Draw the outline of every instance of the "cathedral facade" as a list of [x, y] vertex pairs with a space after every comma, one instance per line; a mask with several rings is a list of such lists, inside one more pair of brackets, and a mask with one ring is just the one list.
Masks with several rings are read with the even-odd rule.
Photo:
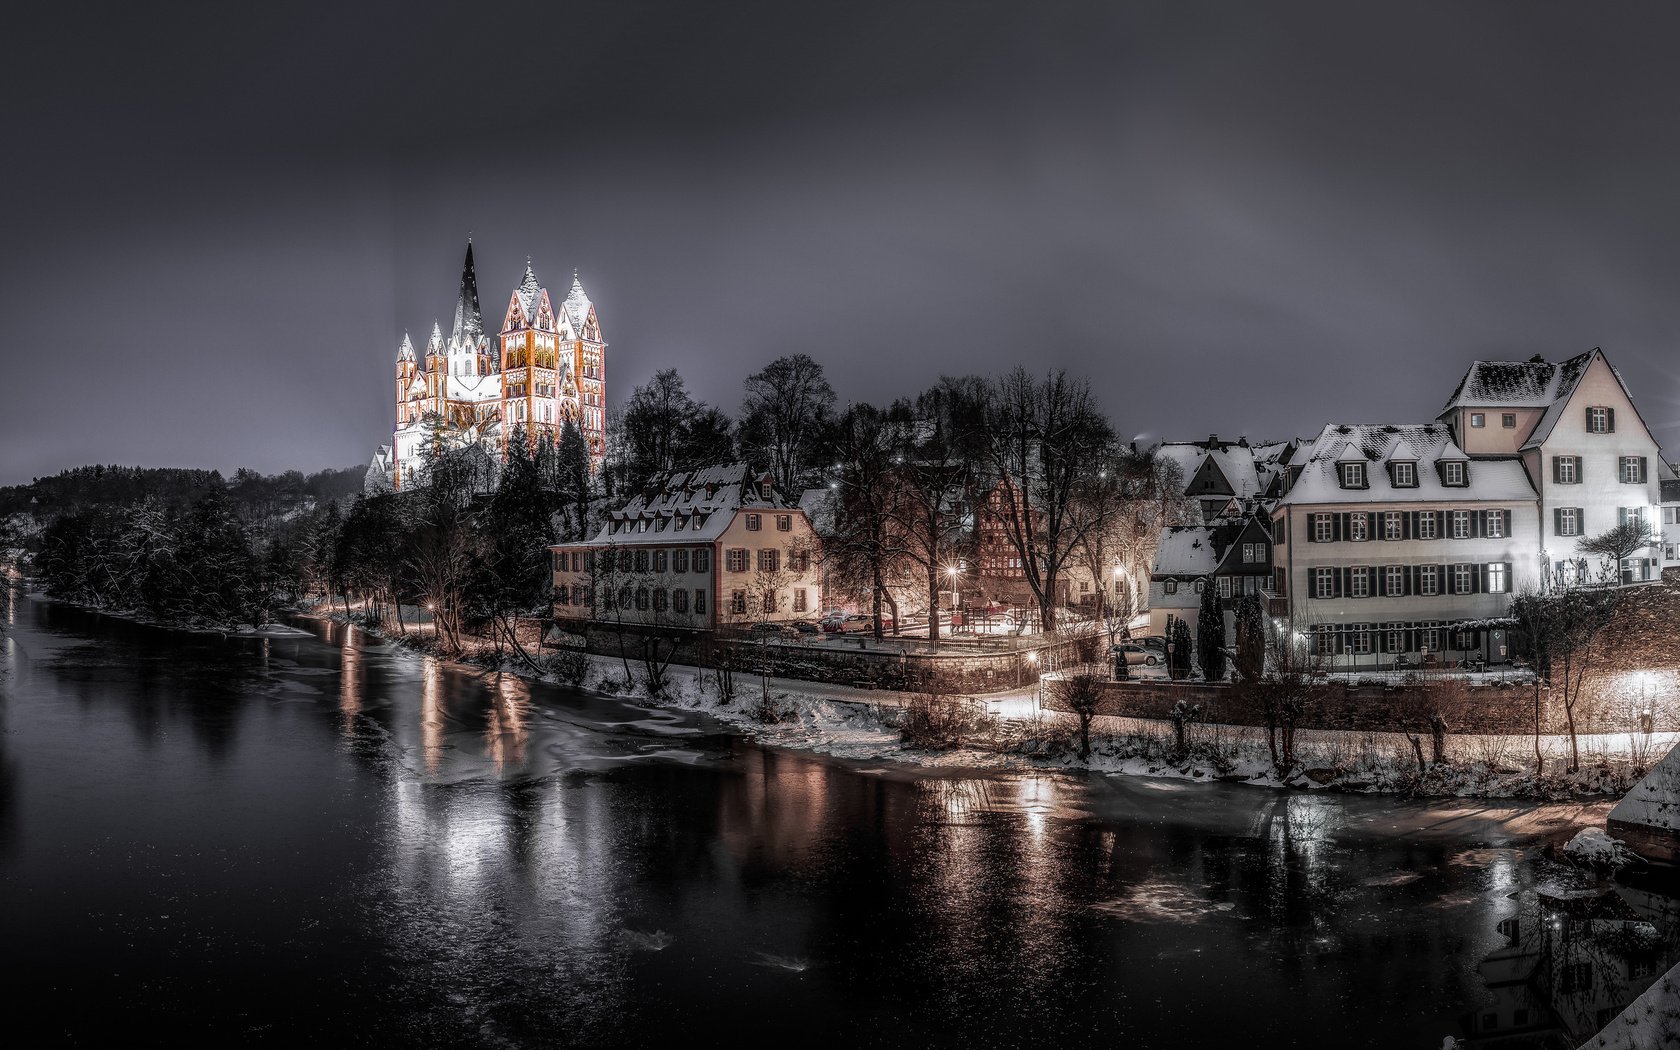
[[447, 334], [436, 321], [421, 354], [406, 333], [398, 347], [395, 369], [395, 425], [392, 444], [379, 446], [369, 471], [368, 486], [401, 489], [424, 473], [427, 451], [440, 443], [455, 445], [478, 444], [499, 459], [513, 435], [520, 432], [534, 444], [546, 436], [557, 444], [567, 421], [578, 427], [586, 444], [592, 469], [598, 467], [605, 451], [605, 344], [594, 307], [576, 276], [565, 298], [556, 303], [528, 263], [523, 278], [511, 295], [499, 329], [493, 336], [483, 330], [472, 245], [469, 239], [451, 328]]

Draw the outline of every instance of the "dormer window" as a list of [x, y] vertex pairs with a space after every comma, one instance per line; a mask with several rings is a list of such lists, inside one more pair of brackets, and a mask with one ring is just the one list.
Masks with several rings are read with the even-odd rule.
[[1442, 484], [1446, 486], [1459, 487], [1467, 486], [1467, 471], [1466, 464], [1462, 461], [1443, 461], [1441, 465]]
[[1390, 463], [1391, 482], [1393, 486], [1399, 488], [1414, 488], [1418, 486], [1416, 463], [1409, 461], [1400, 461]]
[[1368, 487], [1366, 468], [1366, 464], [1362, 462], [1345, 462], [1339, 464], [1340, 478], [1341, 487], [1348, 489], [1363, 489]]

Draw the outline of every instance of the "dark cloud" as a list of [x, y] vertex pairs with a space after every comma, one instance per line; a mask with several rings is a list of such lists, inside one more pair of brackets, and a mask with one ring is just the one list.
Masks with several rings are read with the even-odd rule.
[[662, 366], [679, 366], [701, 396], [733, 408], [745, 373], [794, 349], [822, 359], [845, 398], [888, 399], [947, 373], [1063, 365], [1091, 375], [1122, 431], [1172, 435], [1309, 433], [1325, 422], [1428, 418], [1473, 356], [1566, 355], [1604, 345], [1668, 447], [1680, 444], [1675, 185], [1680, 70], [1666, 52], [1678, 17], [1668, 7], [1511, 4], [814, 4], [269, 5], [256, 12], [133, 5], [13, 26], [5, 57], [8, 247], [0, 289], [8, 401], [0, 444], [0, 483], [91, 460], [305, 469], [360, 460], [388, 432], [394, 343], [449, 313], [463, 237], [473, 230], [487, 313], [499, 313], [529, 254], [548, 283], [563, 286], [577, 266], [603, 314], [615, 397]]

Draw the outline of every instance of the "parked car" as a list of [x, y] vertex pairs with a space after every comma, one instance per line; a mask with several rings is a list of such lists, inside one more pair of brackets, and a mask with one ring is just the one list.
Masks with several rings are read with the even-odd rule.
[[786, 624], [769, 622], [753, 624], [748, 631], [749, 637], [753, 639], [767, 639], [772, 640], [797, 637], [798, 632], [792, 627]]
[[1167, 651], [1167, 639], [1163, 636], [1149, 635], [1132, 638], [1131, 642], [1156, 651], [1163, 656]]
[[800, 634], [814, 634], [819, 633], [821, 629], [816, 621], [802, 619], [791, 622], [791, 625], [796, 632]]
[[1139, 664], [1147, 666], [1154, 666], [1164, 661], [1164, 655], [1136, 642], [1127, 642], [1113, 646], [1111, 652], [1117, 656], [1123, 655], [1128, 666]]
[[[843, 634], [872, 632], [874, 628], [874, 618], [868, 614], [852, 614], [847, 616], [834, 628], [834, 632]], [[884, 626], [890, 625], [890, 618], [884, 618]]]

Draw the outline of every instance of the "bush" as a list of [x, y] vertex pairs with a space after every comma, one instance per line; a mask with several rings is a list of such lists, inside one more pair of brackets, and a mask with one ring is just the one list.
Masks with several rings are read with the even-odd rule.
[[901, 709], [898, 721], [902, 742], [911, 747], [925, 749], [948, 749], [962, 746], [964, 738], [979, 731], [989, 720], [985, 712], [972, 700], [926, 693], [912, 696]]
[[551, 655], [547, 661], [547, 669], [562, 684], [575, 688], [582, 687], [591, 665], [586, 653], [569, 650], [562, 650]]

